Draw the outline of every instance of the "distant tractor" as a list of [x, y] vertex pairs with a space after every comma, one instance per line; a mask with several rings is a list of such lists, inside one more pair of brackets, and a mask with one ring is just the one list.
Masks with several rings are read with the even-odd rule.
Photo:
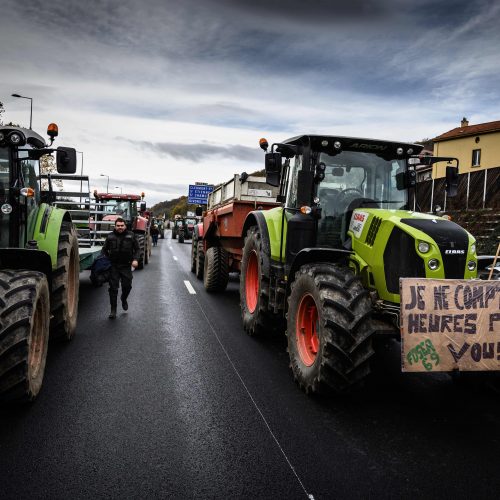
[[99, 193], [95, 190], [94, 195], [96, 202], [95, 218], [93, 224], [95, 228], [94, 232], [97, 238], [103, 241], [106, 234], [113, 230], [115, 220], [119, 217], [123, 218], [126, 222], [127, 228], [135, 233], [140, 247], [140, 256], [138, 269], [143, 269], [144, 265], [148, 264], [151, 255], [152, 243], [150, 232], [150, 214], [146, 209], [146, 203], [144, 200], [144, 192], [140, 195], [131, 194]]
[[40, 183], [40, 168], [39, 161], [42, 156], [56, 152], [57, 172], [72, 174], [76, 169], [76, 149], [60, 147], [55, 150], [50, 147], [58, 133], [57, 125], [50, 124], [47, 132], [50, 138], [50, 144], [46, 145], [45, 140], [33, 130], [11, 126], [0, 126], [0, 400], [32, 401], [41, 389], [47, 357], [49, 334], [51, 338], [71, 339], [76, 331], [79, 291], [79, 257], [77, 235], [69, 213], [52, 205], [55, 196], [50, 174], [44, 187]]

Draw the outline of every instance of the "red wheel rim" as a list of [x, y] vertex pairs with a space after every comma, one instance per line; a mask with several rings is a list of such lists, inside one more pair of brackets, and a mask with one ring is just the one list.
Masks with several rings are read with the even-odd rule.
[[248, 260], [246, 268], [245, 279], [245, 284], [246, 302], [249, 312], [252, 313], [255, 311], [257, 305], [259, 288], [259, 268], [258, 264], [257, 255], [253, 249], [250, 254]]
[[311, 294], [307, 294], [302, 297], [299, 305], [296, 318], [296, 338], [299, 355], [303, 363], [307, 366], [311, 366], [316, 359], [319, 346], [319, 337], [318, 332], [319, 324], [318, 311], [314, 299]]

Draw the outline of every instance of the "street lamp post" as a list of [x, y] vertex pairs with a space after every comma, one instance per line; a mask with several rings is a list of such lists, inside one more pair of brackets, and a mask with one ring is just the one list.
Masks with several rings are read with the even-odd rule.
[[117, 189], [120, 189], [121, 190], [121, 194], [123, 194], [123, 188], [120, 186], [116, 186], [113, 188]]
[[109, 193], [109, 175], [105, 174], [100, 174], [100, 176], [104, 176], [107, 177], [107, 184], [106, 193]]
[[33, 100], [31, 97], [23, 96], [22, 96], [18, 94], [12, 94], [13, 97], [20, 98], [29, 99], [30, 101], [30, 123], [29, 128], [32, 129], [32, 104]]

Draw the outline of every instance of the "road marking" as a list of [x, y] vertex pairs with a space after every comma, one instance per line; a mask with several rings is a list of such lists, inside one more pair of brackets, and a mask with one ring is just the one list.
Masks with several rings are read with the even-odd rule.
[[196, 302], [208, 325], [223, 352], [236, 375], [243, 387], [254, 407], [260, 416], [271, 437], [277, 446], [283, 457], [286, 463], [295, 477], [299, 485], [309, 500], [314, 500], [314, 495], [308, 492], [298, 473], [288, 457], [286, 453], [272, 429], [263, 412], [258, 405], [256, 401], [235, 365], [217, 333], [216, 329], [205, 312], [198, 299], [196, 298]]
[[184, 283], [190, 294], [196, 294], [196, 292], [193, 287], [189, 281], [185, 280]]
[[174, 254], [173, 258], [176, 262], [178, 259]]

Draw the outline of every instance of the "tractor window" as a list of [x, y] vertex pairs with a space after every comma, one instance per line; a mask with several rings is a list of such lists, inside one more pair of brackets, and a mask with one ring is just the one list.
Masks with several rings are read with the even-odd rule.
[[297, 208], [297, 193], [298, 173], [302, 167], [302, 156], [297, 156], [291, 161], [291, 165], [289, 169], [288, 178], [287, 192], [286, 197], [286, 206], [292, 208]]
[[[7, 148], [0, 148], [0, 207], [9, 202], [9, 152]], [[0, 247], [4, 248], [9, 246], [9, 215], [0, 211]]]

